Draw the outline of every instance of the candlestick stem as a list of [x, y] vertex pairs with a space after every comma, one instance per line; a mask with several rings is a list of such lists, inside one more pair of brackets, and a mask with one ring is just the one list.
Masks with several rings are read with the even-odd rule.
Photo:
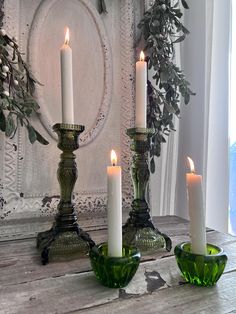
[[132, 203], [132, 208], [129, 214], [129, 218], [123, 228], [123, 243], [137, 247], [141, 252], [142, 254], [146, 254], [154, 252], [158, 249], [165, 247], [169, 252], [172, 246], [170, 238], [166, 235], [162, 233], [157, 229], [154, 226], [151, 219], [149, 206], [147, 200], [147, 191], [149, 182], [150, 174], [148, 163], [148, 158], [149, 144], [148, 137], [154, 134], [155, 130], [144, 128], [132, 128], [127, 130], [127, 134], [132, 138], [131, 149], [134, 153], [131, 168], [131, 172], [134, 189], [134, 199]]
[[90, 236], [79, 227], [75, 211], [75, 206], [72, 201], [73, 190], [78, 176], [77, 166], [75, 161], [76, 155], [72, 152], [79, 148], [79, 144], [78, 142], [80, 133], [84, 131], [84, 126], [69, 124], [54, 124], [53, 129], [58, 135], [58, 147], [62, 152], [57, 173], [58, 180], [60, 187], [60, 201], [58, 205], [58, 212], [56, 216], [55, 221], [51, 229], [47, 231], [39, 233], [37, 237], [37, 246], [41, 253], [42, 264], [45, 264], [52, 260], [61, 260], [86, 255], [94, 243]]

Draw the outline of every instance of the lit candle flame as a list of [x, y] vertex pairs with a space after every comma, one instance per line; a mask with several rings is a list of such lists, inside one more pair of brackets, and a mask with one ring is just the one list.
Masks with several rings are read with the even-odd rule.
[[111, 162], [112, 166], [116, 166], [117, 164], [117, 156], [115, 151], [113, 150], [111, 150]]
[[193, 160], [189, 157], [187, 157], [190, 167], [191, 172], [194, 173], [195, 173], [195, 169]]
[[140, 54], [140, 61], [145, 61], [145, 55], [143, 51], [141, 51]]
[[67, 26], [65, 37], [65, 44], [68, 45], [69, 43], [69, 29]]

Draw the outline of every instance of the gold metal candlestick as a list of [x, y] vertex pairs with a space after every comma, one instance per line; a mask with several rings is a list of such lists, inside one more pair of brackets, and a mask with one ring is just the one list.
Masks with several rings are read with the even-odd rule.
[[75, 207], [72, 201], [73, 190], [78, 176], [77, 166], [75, 161], [76, 155], [72, 152], [79, 148], [79, 136], [83, 131], [85, 127], [81, 125], [63, 124], [58, 124], [53, 125], [53, 129], [58, 135], [58, 148], [62, 150], [61, 159], [57, 172], [57, 176], [60, 186], [60, 201], [58, 205], [58, 212], [56, 216], [55, 221], [51, 229], [47, 231], [39, 233], [37, 237], [37, 247], [41, 252], [42, 263], [46, 264], [50, 261], [58, 261], [86, 255], [91, 247], [95, 244], [88, 234], [81, 229], [78, 224], [75, 212]]

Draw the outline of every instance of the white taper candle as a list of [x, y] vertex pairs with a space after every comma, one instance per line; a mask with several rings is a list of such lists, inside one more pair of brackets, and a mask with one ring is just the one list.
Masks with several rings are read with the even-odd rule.
[[193, 253], [198, 254], [206, 255], [206, 241], [205, 218], [205, 210], [203, 202], [202, 183], [202, 176], [195, 174], [194, 165], [193, 161], [188, 157], [191, 169], [191, 173], [186, 174], [187, 189], [188, 195], [188, 205], [189, 209], [190, 227], [191, 247]]
[[66, 33], [65, 37], [65, 41], [63, 45], [60, 50], [61, 75], [61, 86], [62, 108], [62, 121], [63, 123], [74, 124], [74, 114], [73, 91], [73, 81], [72, 54], [72, 50], [69, 45], [69, 29], [68, 27]]
[[147, 128], [146, 127], [146, 118], [147, 98], [147, 64], [145, 61], [145, 56], [143, 52], [141, 52], [140, 55], [140, 61], [136, 61], [136, 102], [135, 123], [135, 127]]
[[117, 159], [115, 152], [112, 150], [111, 154], [111, 158], [112, 166], [107, 166], [108, 190], [108, 202], [107, 206], [108, 216], [108, 255], [115, 257], [122, 257], [122, 203], [121, 180], [121, 167], [116, 165]]

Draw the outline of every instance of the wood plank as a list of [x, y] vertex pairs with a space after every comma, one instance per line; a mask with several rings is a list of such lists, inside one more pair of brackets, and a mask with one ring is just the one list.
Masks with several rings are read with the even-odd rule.
[[224, 274], [215, 287], [198, 287], [187, 284], [176, 287], [170, 287], [166, 289], [157, 290], [152, 293], [136, 297], [125, 299], [120, 298], [114, 301], [101, 306], [91, 307], [85, 310], [74, 311], [73, 313], [87, 313], [92, 314], [94, 313], [99, 314], [132, 313], [141, 314], [146, 313], [150, 314], [163, 313], [173, 313], [180, 314], [185, 313], [189, 314], [210, 313], [220, 314], [227, 313], [236, 313], [236, 296], [235, 292], [236, 272]]
[[[24, 311], [25, 314], [30, 313], [50, 313], [52, 310], [58, 313], [63, 313], [106, 303], [119, 298], [138, 296], [144, 294], [151, 293], [159, 289], [163, 289], [173, 285], [177, 285], [181, 279], [177, 269], [174, 257], [160, 260], [159, 261], [143, 263], [139, 268], [132, 282], [125, 289], [113, 289], [105, 288], [97, 282], [92, 272], [76, 274], [71, 274], [58, 277], [52, 277], [14, 285], [5, 285], [0, 288], [0, 303], [3, 310], [11, 309], [10, 313], [20, 313]], [[35, 311], [36, 306], [39, 307], [39, 312]]]
[[[68, 273], [74, 273], [85, 272], [91, 270], [90, 261], [86, 258], [72, 261], [57, 263], [52, 263], [42, 268], [39, 252], [35, 249], [35, 239], [20, 239], [22, 240], [4, 241], [0, 243], [0, 250], [1, 254], [0, 269], [1, 273], [0, 280], [0, 284], [5, 285], [17, 284], [47, 278], [51, 276], [62, 276]], [[100, 243], [107, 240], [107, 229], [100, 229], [102, 230], [90, 231], [90, 234], [96, 243]], [[141, 257], [143, 261], [150, 260], [155, 260], [171, 254], [164, 250], [160, 250], [154, 255]], [[169, 219], [175, 226], [178, 221], [178, 217], [172, 217], [168, 219], [166, 217], [162, 217], [158, 219], [162, 226], [168, 229]], [[178, 234], [178, 229], [176, 225], [176, 231]], [[97, 220], [93, 220], [95, 225]], [[182, 230], [182, 226], [178, 227]]]
[[55, 278], [48, 278], [32, 282], [15, 285], [0, 287], [0, 300], [1, 308], [0, 313], [9, 313], [7, 314], [16, 313], [32, 314], [45, 313], [64, 313], [90, 305], [101, 304], [108, 300], [116, 299], [118, 295], [118, 290], [108, 289], [103, 287], [97, 282], [92, 273], [80, 274], [67, 275]]
[[[190, 307], [200, 301], [200, 293], [205, 298], [205, 291], [216, 291], [222, 305], [227, 304], [221, 301], [224, 292], [229, 302], [229, 309], [232, 310], [231, 303], [236, 300], [227, 292], [226, 285], [220, 282], [229, 280], [229, 289], [233, 290], [232, 286], [231, 275], [235, 282], [236, 258], [236, 238], [229, 235], [225, 235], [216, 231], [208, 230], [207, 235], [208, 242], [222, 246], [229, 256], [226, 272], [222, 277], [216, 288], [196, 288], [203, 292], [195, 292], [196, 287], [188, 285], [180, 285], [183, 281], [180, 275], [173, 253], [174, 246], [181, 242], [189, 240], [188, 234], [188, 222], [175, 217], [158, 217], [154, 222], [161, 231], [165, 230], [172, 233], [173, 248], [171, 252], [160, 251], [156, 254], [142, 257], [142, 262], [132, 282], [125, 289], [111, 289], [103, 287], [97, 282], [93, 273], [88, 271], [91, 269], [89, 259], [85, 258], [67, 262], [52, 263], [45, 266], [41, 265], [38, 252], [35, 247], [35, 239], [29, 239], [0, 242], [0, 252], [1, 256], [0, 265], [0, 313], [22, 313], [26, 314], [49, 313], [75, 313], [83, 311], [91, 313], [113, 313], [113, 309], [128, 313], [134, 311], [138, 313], [156, 313], [160, 310], [171, 313], [168, 306], [174, 306], [170, 310], [188, 313], [200, 313], [192, 308], [192, 312], [187, 312], [186, 301]], [[107, 239], [107, 232], [104, 220], [99, 229], [89, 232], [97, 244]], [[209, 307], [203, 302], [199, 311], [217, 311], [216, 307]], [[212, 302], [211, 306], [215, 306], [215, 300], [210, 293], [209, 297]], [[152, 301], [155, 305], [154, 312], [149, 312]], [[176, 298], [178, 302], [172, 301], [172, 298]], [[138, 310], [133, 304], [139, 305]], [[96, 224], [96, 218], [92, 223]]]
[[[122, 289], [113, 289], [105, 288], [97, 282], [92, 272], [76, 274], [71, 274], [58, 277], [52, 277], [16, 285], [2, 286], [0, 290], [0, 302], [3, 311], [11, 309], [8, 313], [56, 313], [68, 313], [88, 308], [90, 312], [95, 307], [96, 311], [101, 309], [100, 313], [114, 313], [110, 310], [119, 309], [116, 313], [123, 310], [127, 313], [132, 313], [133, 305], [139, 298], [139, 313], [157, 313], [157, 310], [166, 310], [171, 309], [171, 305], [176, 307], [186, 302], [190, 308], [194, 303], [199, 301], [199, 297], [205, 297], [205, 293], [212, 290], [216, 292], [207, 294], [210, 296], [214, 295], [213, 301], [218, 300], [219, 294], [226, 297], [229, 304], [235, 300], [235, 293], [232, 293], [232, 285], [235, 284], [236, 276], [235, 267], [233, 272], [228, 273], [229, 277], [224, 275], [217, 286], [212, 288], [197, 288], [197, 292], [195, 291], [196, 287], [189, 285], [182, 290], [183, 279], [181, 277], [175, 261], [174, 256], [152, 262], [148, 262], [141, 264], [135, 276], [129, 285]], [[151, 304], [155, 300], [155, 312], [149, 312]], [[110, 301], [116, 302], [111, 306]], [[97, 306], [103, 304], [100, 309]], [[151, 297], [155, 294], [155, 299]], [[160, 291], [165, 290], [165, 292]]]
[[[8, 241], [0, 243], [0, 250], [1, 254], [0, 269], [1, 274], [0, 279], [0, 284], [4, 285], [6, 284], [14, 284], [42, 279], [51, 276], [62, 276], [68, 273], [74, 273], [85, 272], [91, 270], [90, 262], [87, 258], [72, 261], [57, 263], [52, 263], [44, 267], [41, 265], [39, 253], [35, 247], [35, 239], [30, 239], [28, 240]], [[155, 254], [143, 256], [141, 261], [154, 260], [173, 255], [173, 249], [178, 243], [189, 240], [188, 235], [178, 235], [172, 237], [173, 247], [171, 252], [167, 252], [164, 250], [160, 250]], [[212, 232], [207, 234], [210, 243], [214, 243], [215, 239], [220, 244], [228, 242], [230, 243], [235, 240], [235, 237], [221, 234], [216, 232]], [[95, 242], [99, 243], [107, 240], [107, 230], [98, 230], [96, 231], [91, 231], [90, 233]], [[227, 266], [231, 270], [234, 266], [235, 254], [230, 260]], [[235, 252], [234, 245], [227, 247], [227, 251], [229, 251], [231, 257]], [[179, 234], [178, 229], [175, 233]], [[163, 224], [164, 227], [167, 223]], [[181, 231], [182, 227], [180, 227]]]
[[[66, 274], [84, 272], [91, 270], [90, 262], [87, 257], [69, 261], [65, 261], [58, 263], [50, 263], [44, 267], [41, 263], [40, 254], [36, 248], [36, 244], [35, 239], [31, 239], [25, 240], [4, 242], [0, 244], [1, 257], [0, 264], [0, 285], [12, 285], [46, 278], [50, 277], [63, 276]], [[107, 231], [102, 232], [98, 231], [94, 231], [90, 233], [97, 243], [106, 241], [107, 237]]]

